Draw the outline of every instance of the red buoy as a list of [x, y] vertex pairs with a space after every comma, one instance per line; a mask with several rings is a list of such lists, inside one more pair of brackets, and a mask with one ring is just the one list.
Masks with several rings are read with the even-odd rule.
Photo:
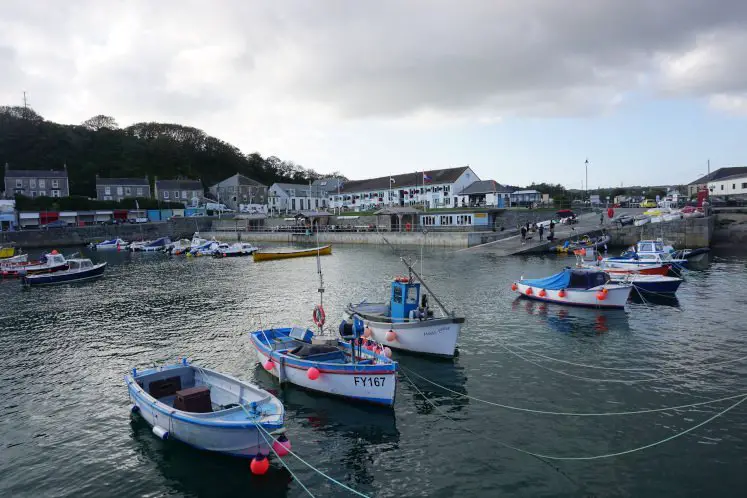
[[528, 287], [525, 292], [526, 295], [532, 295], [533, 293], [533, 291], [531, 287]]
[[396, 333], [392, 330], [391, 330], [387, 332], [385, 337], [387, 341], [391, 342], [396, 340], [397, 338]]
[[314, 380], [318, 379], [320, 375], [320, 371], [315, 367], [312, 367], [308, 369], [307, 374], [308, 379], [313, 380]]
[[601, 301], [605, 300], [607, 296], [606, 293], [602, 292], [603, 291], [598, 291], [596, 294], [596, 296], [597, 300]]
[[263, 365], [264, 367], [267, 371], [271, 371], [274, 367], [274, 363], [273, 361], [268, 359]]
[[561, 289], [558, 293], [558, 295], [561, 299], [562, 298], [566, 297], [566, 293], [565, 289]]
[[541, 289], [538, 294], [539, 297], [545, 297], [546, 295], [546, 291], [543, 289]]
[[274, 451], [278, 456], [282, 457], [287, 455], [291, 449], [291, 443], [285, 435], [281, 434], [276, 441], [274, 441], [272, 446]]
[[259, 454], [252, 459], [250, 465], [251, 472], [255, 475], [264, 475], [268, 471], [269, 467], [269, 461], [265, 455]]
[[518, 289], [518, 285], [516, 283], [512, 283], [511, 288], [512, 291], [516, 291]]

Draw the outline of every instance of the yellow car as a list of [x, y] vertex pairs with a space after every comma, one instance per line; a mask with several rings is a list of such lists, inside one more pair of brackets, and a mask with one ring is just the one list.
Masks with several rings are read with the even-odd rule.
[[657, 202], [651, 199], [646, 199], [638, 205], [640, 206], [638, 207], [645, 208], [653, 208], [657, 207]]

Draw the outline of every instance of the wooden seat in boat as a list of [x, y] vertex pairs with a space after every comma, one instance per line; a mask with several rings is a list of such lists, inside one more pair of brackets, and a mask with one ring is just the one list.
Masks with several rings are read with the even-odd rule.
[[195, 413], [208, 413], [213, 411], [210, 395], [210, 389], [206, 386], [197, 386], [177, 391], [175, 400], [173, 405], [175, 409]]

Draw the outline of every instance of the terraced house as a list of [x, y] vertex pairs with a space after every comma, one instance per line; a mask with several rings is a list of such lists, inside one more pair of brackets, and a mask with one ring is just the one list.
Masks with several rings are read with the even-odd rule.
[[66, 166], [63, 170], [12, 170], [6, 163], [5, 170], [5, 197], [11, 198], [15, 195], [23, 195], [29, 197], [66, 197], [70, 195], [69, 190], [69, 185]]
[[197, 206], [204, 197], [204, 190], [201, 180], [177, 179], [173, 180], [155, 180], [155, 196], [157, 200], [169, 202], [180, 202], [187, 206]]
[[141, 178], [102, 178], [97, 175], [96, 180], [96, 196], [98, 200], [112, 200], [119, 201], [129, 198], [151, 198], [151, 188], [147, 177]]

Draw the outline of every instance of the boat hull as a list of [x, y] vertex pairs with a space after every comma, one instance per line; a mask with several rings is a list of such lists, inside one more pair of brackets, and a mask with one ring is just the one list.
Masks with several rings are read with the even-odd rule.
[[[359, 316], [371, 330], [373, 340], [390, 348], [414, 353], [450, 357], [455, 355], [457, 343], [465, 318], [441, 318], [419, 321], [420, 320], [396, 323], [384, 321], [377, 317], [369, 315], [350, 304], [346, 309], [347, 318], [351, 320], [354, 315]], [[393, 331], [395, 336], [394, 340], [388, 340], [386, 336], [389, 331]]]
[[661, 277], [645, 278], [634, 278], [629, 282], [638, 290], [645, 293], [664, 294], [675, 294], [682, 282], [682, 279], [671, 277]]
[[[227, 420], [207, 414], [196, 414], [180, 411], [147, 395], [131, 375], [127, 375], [125, 380], [133, 407], [132, 411], [137, 413], [151, 426], [168, 432], [168, 438], [177, 440], [199, 449], [240, 457], [250, 458], [260, 454], [269, 455], [272, 451], [265, 438], [256, 425], [260, 424], [268, 433], [282, 428], [283, 422], [282, 405], [277, 401], [281, 413], [269, 415], [272, 421], [252, 421], [245, 417]], [[236, 393], [237, 398], [243, 389], [252, 388], [231, 377], [204, 369], [209, 375], [211, 386]]]
[[[540, 288], [530, 286], [516, 281], [516, 291], [524, 298], [553, 303], [574, 306], [607, 309], [619, 309], [624, 308], [630, 294], [632, 287], [631, 285], [618, 285], [606, 286], [607, 290], [607, 294], [604, 300], [599, 300], [596, 295], [603, 288], [599, 287], [586, 290], [576, 289], [564, 289], [565, 296], [560, 296], [561, 290], [552, 290], [544, 289], [546, 296], [539, 296]], [[531, 293], [526, 292], [531, 288]]]
[[47, 274], [33, 275], [26, 275], [22, 277], [22, 283], [26, 286], [44, 286], [65, 284], [88, 281], [100, 278], [106, 269], [107, 263], [100, 263], [91, 268], [74, 273], [56, 272]]
[[[385, 406], [393, 406], [395, 398], [397, 378], [396, 363], [359, 365], [353, 364], [338, 364], [318, 362], [288, 356], [278, 351], [272, 351], [259, 337], [261, 331], [250, 334], [257, 362], [262, 366], [271, 358], [274, 365], [268, 373], [279, 379], [281, 383], [287, 382], [309, 390], [359, 401]], [[308, 377], [308, 370], [313, 367], [320, 371], [318, 379], [312, 380]], [[373, 357], [374, 355], [364, 350], [364, 356]], [[349, 352], [349, 345], [342, 343]]]
[[260, 251], [254, 252], [253, 257], [254, 261], [263, 261], [304, 257], [313, 257], [317, 255], [332, 255], [332, 246], [328, 245], [317, 248], [302, 250], [278, 252], [262, 252]]

